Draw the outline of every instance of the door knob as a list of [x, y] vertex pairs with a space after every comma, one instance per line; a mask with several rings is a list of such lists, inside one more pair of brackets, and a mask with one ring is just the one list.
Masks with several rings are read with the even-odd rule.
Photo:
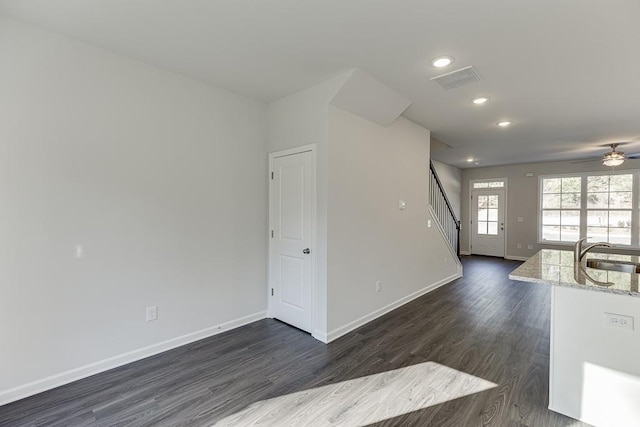
[[303, 250], [303, 253], [306, 254], [310, 254], [310, 252], [311, 252], [309, 248], [307, 248]]

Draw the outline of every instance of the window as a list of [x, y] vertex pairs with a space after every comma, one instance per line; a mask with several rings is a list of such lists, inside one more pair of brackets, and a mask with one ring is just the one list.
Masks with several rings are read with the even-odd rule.
[[604, 241], [614, 244], [631, 245], [632, 199], [633, 175], [629, 174], [623, 175], [603, 175], [587, 177], [587, 236], [592, 237], [598, 241]]
[[476, 182], [472, 185], [474, 189], [489, 188], [504, 188], [504, 181], [489, 181], [485, 182]]
[[540, 242], [575, 242], [581, 237], [589, 236], [594, 241], [603, 241], [618, 245], [639, 246], [640, 236], [638, 224], [639, 212], [634, 194], [638, 189], [633, 186], [639, 172], [623, 172], [625, 173], [601, 174], [585, 174], [569, 176], [540, 177], [540, 204], [539, 237]]
[[581, 177], [565, 177], [561, 178], [543, 178], [542, 183], [542, 240], [569, 242], [574, 242], [578, 240], [580, 235], [581, 179]]
[[498, 195], [477, 195], [478, 202], [478, 234], [487, 235], [498, 235]]

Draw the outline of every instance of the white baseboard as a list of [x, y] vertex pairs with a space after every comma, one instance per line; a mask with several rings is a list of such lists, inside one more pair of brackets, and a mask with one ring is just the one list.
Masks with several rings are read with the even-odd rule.
[[503, 258], [510, 260], [525, 261], [529, 259], [529, 257], [516, 256], [508, 255], [507, 255]]
[[312, 335], [314, 338], [326, 344], [329, 342], [327, 334], [318, 330], [316, 330]]
[[[559, 414], [566, 416], [585, 423], [590, 424], [589, 420], [585, 420], [585, 419], [581, 417], [581, 414], [572, 413], [568, 413], [567, 411], [558, 409], [553, 407], [550, 402], [548, 409]], [[590, 421], [593, 422], [593, 420]]]
[[460, 254], [461, 255], [471, 255], [471, 252], [469, 251], [462, 251], [461, 249]]
[[262, 311], [217, 325], [129, 352], [73, 369], [7, 390], [0, 391], [0, 406], [61, 386], [105, 371], [161, 353], [241, 326], [266, 318], [266, 312]]
[[327, 343], [332, 341], [375, 319], [411, 301], [425, 294], [458, 278], [462, 277], [461, 270], [459, 268], [457, 273], [439, 281], [411, 294], [370, 313], [332, 331], [327, 334]]

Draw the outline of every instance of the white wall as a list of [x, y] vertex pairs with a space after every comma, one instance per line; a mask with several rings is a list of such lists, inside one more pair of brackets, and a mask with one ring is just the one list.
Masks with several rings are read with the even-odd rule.
[[432, 159], [432, 162], [445, 192], [457, 219], [460, 220], [461, 216], [462, 179], [462, 170], [458, 168]]
[[327, 340], [327, 226], [328, 142], [327, 138], [328, 128], [328, 107], [329, 103], [353, 71], [350, 71], [341, 75], [292, 95], [270, 103], [267, 108], [268, 148], [269, 153], [310, 144], [317, 144], [316, 163], [316, 185], [316, 247], [314, 251], [316, 259], [316, 288], [315, 315], [316, 323], [313, 333], [315, 337], [323, 341]]
[[[0, 265], [0, 403], [31, 392], [183, 342], [173, 338], [194, 339], [218, 332], [217, 325], [232, 321], [231, 326], [266, 315], [267, 192], [266, 107], [260, 103], [22, 24], [0, 17]], [[158, 305], [159, 320], [145, 323], [145, 306]], [[39, 380], [116, 356], [116, 359], [44, 381]], [[74, 258], [74, 245], [83, 244], [86, 257]]]
[[[457, 265], [436, 227], [427, 228], [428, 212], [428, 193], [429, 131], [401, 116], [387, 128], [334, 107], [329, 107], [328, 276], [328, 323], [330, 340], [437, 286], [453, 279], [459, 273]], [[398, 200], [405, 200], [407, 208], [402, 211], [398, 209]], [[375, 285], [378, 280], [382, 282], [382, 292], [376, 294]]]
[[[538, 215], [538, 176], [543, 175], [589, 172], [606, 173], [612, 169], [603, 166], [598, 162], [583, 162], [579, 163], [565, 162], [545, 162], [513, 165], [497, 167], [463, 169], [462, 198], [462, 217], [461, 248], [463, 252], [469, 250], [470, 210], [469, 203], [470, 198], [469, 185], [470, 181], [477, 180], [499, 178], [507, 178], [508, 182], [507, 197], [507, 214], [506, 223], [507, 229], [506, 252], [508, 257], [528, 258], [542, 248], [566, 249], [568, 246], [557, 246], [537, 243], [538, 235], [537, 227]], [[616, 170], [640, 169], [640, 160], [627, 160], [624, 164], [616, 168]], [[533, 173], [534, 177], [525, 177], [528, 172]], [[523, 217], [523, 222], [517, 222], [517, 217]], [[522, 249], [517, 248], [518, 243], [522, 244]], [[528, 245], [532, 245], [534, 249], [527, 249]]]

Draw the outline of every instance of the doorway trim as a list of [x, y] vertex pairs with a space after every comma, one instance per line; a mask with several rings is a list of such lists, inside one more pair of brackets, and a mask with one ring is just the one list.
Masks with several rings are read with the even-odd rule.
[[508, 216], [508, 179], [505, 177], [501, 178], [474, 179], [469, 181], [469, 186], [468, 203], [469, 203], [467, 228], [468, 228], [469, 255], [473, 254], [472, 248], [473, 228], [471, 223], [473, 216], [473, 206], [472, 199], [475, 183], [503, 181], [504, 185], [505, 198], [504, 213], [505, 222], [504, 239], [504, 251], [503, 258], [507, 259], [507, 251], [508, 233], [509, 229], [507, 220]]
[[309, 152], [312, 152], [313, 178], [312, 187], [311, 226], [312, 230], [311, 237], [311, 280], [311, 325], [309, 333], [316, 338], [317, 314], [317, 283], [316, 266], [317, 238], [317, 144], [313, 143], [306, 145], [269, 153], [268, 156], [268, 175], [267, 177], [269, 185], [268, 196], [268, 225], [267, 236], [268, 240], [267, 275], [267, 318], [273, 318], [271, 291], [273, 285], [271, 277], [272, 247], [272, 230], [274, 230], [273, 179], [272, 179], [274, 159], [281, 157]]

